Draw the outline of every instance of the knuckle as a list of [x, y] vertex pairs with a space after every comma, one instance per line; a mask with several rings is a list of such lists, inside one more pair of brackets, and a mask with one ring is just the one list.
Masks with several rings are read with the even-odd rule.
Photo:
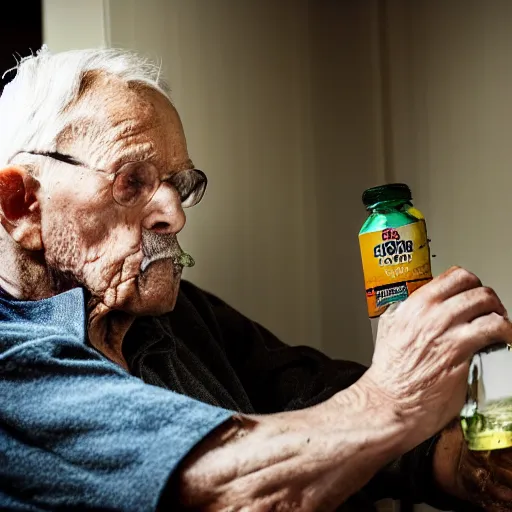
[[495, 312], [493, 312], [488, 315], [489, 321], [495, 324], [502, 324], [500, 323], [504, 320], [502, 316]]
[[500, 315], [497, 313], [493, 312], [488, 315], [488, 322], [491, 329], [501, 332], [502, 331], [507, 327], [507, 323], [505, 319]]
[[500, 303], [500, 301], [496, 293], [493, 288], [487, 287], [482, 287], [480, 288], [480, 292], [482, 295], [483, 299], [487, 302], [498, 304]]
[[481, 282], [479, 278], [474, 274], [465, 269], [459, 267], [456, 271], [458, 279], [459, 279], [465, 283], [472, 286], [477, 287], [481, 286]]
[[452, 278], [453, 276], [458, 277], [460, 272], [464, 272], [464, 269], [458, 266], [453, 266], [448, 269], [442, 274], [438, 277], [442, 278]]
[[441, 274], [434, 279], [435, 280], [439, 280], [450, 279], [455, 275], [461, 270], [462, 270], [461, 267], [457, 266], [451, 266]]

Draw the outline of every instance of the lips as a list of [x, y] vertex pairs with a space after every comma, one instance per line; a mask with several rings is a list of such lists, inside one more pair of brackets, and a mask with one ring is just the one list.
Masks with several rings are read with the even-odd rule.
[[182, 250], [175, 235], [173, 234], [158, 234], [144, 228], [142, 231], [142, 243], [143, 259], [141, 263], [141, 271], [144, 272], [150, 264], [156, 261], [164, 259], [171, 259], [175, 270], [180, 270], [184, 267], [191, 267], [195, 263], [192, 257]]

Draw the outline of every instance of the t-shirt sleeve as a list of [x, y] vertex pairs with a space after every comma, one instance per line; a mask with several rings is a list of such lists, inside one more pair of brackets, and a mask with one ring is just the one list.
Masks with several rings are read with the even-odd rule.
[[[38, 326], [36, 333], [23, 342], [3, 344], [0, 356], [0, 509], [5, 510], [50, 510], [54, 511], [93, 510], [154, 511], [168, 481], [180, 462], [196, 444], [231, 416], [232, 412], [205, 404], [182, 395], [146, 384], [126, 372], [78, 340]], [[11, 330], [7, 337], [12, 341], [17, 335]], [[26, 325], [19, 331], [26, 337]]]

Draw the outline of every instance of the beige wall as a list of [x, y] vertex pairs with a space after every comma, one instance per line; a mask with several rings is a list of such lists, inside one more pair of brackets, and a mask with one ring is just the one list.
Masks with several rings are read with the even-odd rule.
[[329, 0], [320, 2], [310, 1], [309, 8], [312, 94], [310, 98], [312, 114], [310, 132], [314, 144], [315, 162], [310, 172], [312, 185], [317, 198], [317, 223], [315, 228], [319, 257], [320, 314], [322, 333], [322, 348], [333, 356], [354, 359], [366, 363], [370, 361], [373, 346], [366, 307], [357, 235], [366, 215], [361, 199], [363, 189], [384, 182], [384, 172], [380, 62], [377, 0], [358, 2]]
[[512, 239], [509, 226], [512, 182], [512, 105], [510, 98], [512, 87], [512, 40], [510, 29], [512, 22], [512, 2], [505, 0], [387, 0], [385, 18], [388, 51], [389, 115], [388, 133], [391, 168], [390, 178], [409, 182], [415, 191], [416, 204], [425, 212], [432, 241], [434, 272], [439, 273], [453, 264], [461, 265], [475, 272], [484, 282], [497, 290], [506, 307], [512, 308], [512, 281], [509, 263], [512, 252]]
[[336, 355], [368, 362], [371, 352], [356, 234], [365, 215], [359, 197], [365, 187], [385, 181], [404, 180], [412, 186], [417, 206], [425, 212], [433, 244], [435, 273], [455, 263], [469, 267], [500, 292], [506, 305], [512, 304], [507, 255], [512, 251], [512, 237], [508, 236], [508, 192], [511, 187], [510, 103], [507, 97], [512, 80], [510, 24], [512, 3], [506, 0], [400, 0], [324, 1], [151, 0], [45, 1], [45, 37], [52, 50], [106, 44], [127, 46], [160, 58], [172, 84], [174, 99], [182, 115], [193, 159], [211, 175], [211, 186], [203, 204], [190, 214], [183, 242], [199, 261], [186, 277], [215, 292], [292, 343], [310, 343]]
[[176, 103], [185, 124], [191, 151], [198, 165], [205, 165], [212, 176], [212, 190], [204, 206], [190, 215], [191, 225], [182, 238], [195, 254], [209, 258], [187, 274], [192, 280], [224, 297], [280, 335], [286, 342], [318, 345], [332, 355], [369, 362], [372, 346], [365, 306], [356, 234], [365, 216], [360, 200], [362, 189], [384, 180], [380, 94], [380, 67], [377, 2], [309, 2], [300, 0], [247, 2], [220, 0], [208, 3], [199, 0], [143, 1], [109, 0], [110, 44], [138, 49], [152, 56], [162, 57], [164, 70], [171, 79]]
[[53, 52], [92, 47], [105, 46], [107, 38], [108, 21], [106, 17], [106, 4], [104, 0], [43, 0], [43, 40]]
[[390, 49], [394, 59], [391, 63], [393, 152], [395, 163], [393, 171], [396, 178], [408, 180], [415, 187], [417, 202], [426, 214], [435, 255], [434, 268], [438, 273], [452, 264], [462, 265], [477, 273], [486, 284], [495, 287], [507, 307], [512, 307], [512, 281], [509, 263], [512, 247], [510, 232], [510, 191], [512, 187], [512, 103], [510, 99], [512, 88], [512, 40], [510, 29], [512, 22], [512, 2], [505, 0], [450, 0], [416, 0], [414, 4], [403, 0], [390, 2], [389, 19]]

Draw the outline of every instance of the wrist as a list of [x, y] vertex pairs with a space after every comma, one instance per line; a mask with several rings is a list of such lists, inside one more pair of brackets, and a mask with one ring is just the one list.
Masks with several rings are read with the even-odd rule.
[[410, 441], [409, 428], [404, 417], [395, 403], [379, 391], [365, 374], [354, 384], [345, 390], [335, 395], [332, 400], [341, 415], [346, 422], [350, 413], [353, 423], [353, 427], [365, 437], [367, 447], [371, 450], [373, 461], [380, 461], [383, 465], [397, 458], [407, 451], [412, 448]]

